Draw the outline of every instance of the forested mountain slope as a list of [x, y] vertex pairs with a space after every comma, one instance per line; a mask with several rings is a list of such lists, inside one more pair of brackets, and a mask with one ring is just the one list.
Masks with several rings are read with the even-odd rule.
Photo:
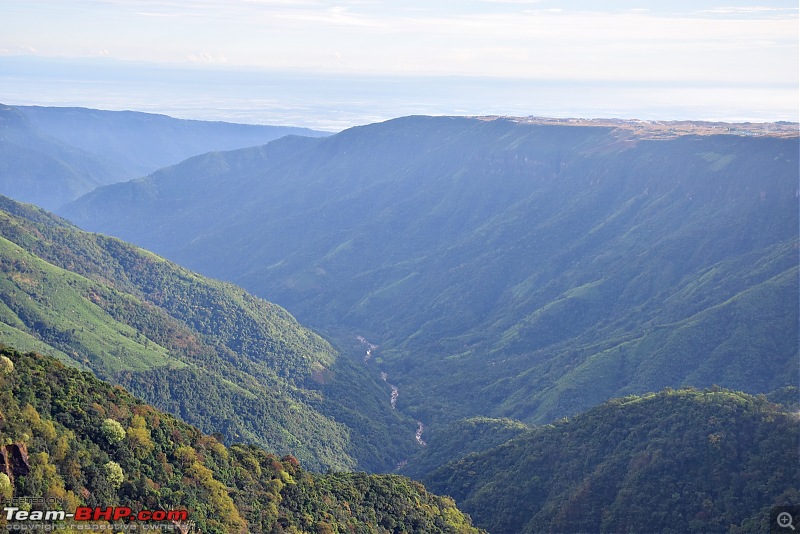
[[344, 131], [324, 139], [285, 138], [260, 147], [197, 157], [138, 180], [101, 188], [71, 204], [62, 213], [83, 227], [128, 239], [206, 274], [230, 280], [287, 308], [307, 325], [342, 339], [359, 333], [380, 347], [368, 364], [398, 389], [397, 408], [429, 424], [475, 416], [510, 417], [536, 423], [574, 414], [616, 396], [670, 387], [718, 385], [758, 393], [795, 383], [798, 372], [798, 138], [730, 135], [637, 135], [609, 126], [528, 124], [508, 119], [410, 117]]
[[400, 472], [416, 480], [421, 480], [449, 462], [460, 459], [472, 453], [485, 451], [493, 448], [531, 429], [521, 422], [509, 419], [494, 419], [482, 417], [474, 417], [461, 420], [439, 427], [435, 427], [424, 433], [426, 445], [401, 468]]
[[209, 432], [220, 432], [226, 439], [257, 443], [278, 454], [292, 453], [314, 470], [359, 468], [380, 471], [390, 471], [414, 449], [414, 422], [403, 418], [388, 405], [389, 386], [369, 376], [360, 363], [361, 355], [341, 355], [324, 340], [299, 324], [284, 309], [252, 296], [236, 286], [204, 278], [144, 250], [112, 238], [87, 233], [44, 211], [0, 197], [0, 341], [17, 347], [49, 354], [129, 388], [155, 405]]
[[432, 491], [447, 493], [482, 527], [495, 534], [533, 532], [730, 532], [735, 533], [770, 532], [770, 508], [776, 505], [796, 505], [800, 502], [798, 450], [800, 443], [800, 415], [759, 397], [717, 389], [712, 391], [680, 390], [615, 399], [573, 419], [531, 430], [494, 449], [468, 456], [443, 467], [423, 481]]
[[177, 163], [191, 156], [217, 150], [228, 150], [262, 144], [286, 135], [320, 136], [326, 133], [302, 128], [238, 124], [177, 119], [162, 115], [128, 111], [105, 111], [90, 109], [0, 105], [0, 193], [22, 201], [34, 203], [47, 209], [54, 209], [99, 186], [144, 176], [159, 168]]
[[[213, 534], [305, 532], [329, 533], [342, 532], [386, 533], [393, 532], [465, 533], [478, 532], [450, 499], [429, 494], [422, 485], [400, 476], [356, 473], [313, 475], [303, 470], [293, 456], [278, 457], [258, 447], [238, 444], [225, 447], [220, 441], [140, 401], [121, 388], [97, 380], [94, 376], [65, 366], [54, 359], [31, 353], [25, 355], [4, 347], [0, 349], [0, 445], [4, 456], [15, 460], [0, 464], [0, 500], [24, 509], [20, 502], [34, 503], [32, 509], [59, 510], [74, 513], [77, 506], [129, 508], [135, 515], [142, 511], [188, 511], [188, 520], [147, 523], [141, 527]], [[66, 532], [111, 529], [107, 521], [77, 523], [58, 521], [40, 525]], [[31, 523], [8, 522], [6, 510], [0, 518], [0, 528], [13, 530]], [[114, 532], [137, 525], [118, 520]]]

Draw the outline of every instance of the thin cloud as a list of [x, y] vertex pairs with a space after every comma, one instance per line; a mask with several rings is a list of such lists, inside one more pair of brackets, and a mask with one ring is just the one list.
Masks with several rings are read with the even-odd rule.
[[728, 7], [720, 7], [702, 10], [698, 13], [712, 15], [740, 15], [744, 16], [753, 15], [759, 16], [770, 15], [775, 15], [785, 17], [796, 17], [800, 8], [779, 7], [757, 6], [732, 6]]
[[175, 13], [150, 12], [143, 12], [139, 11], [141, 12], [136, 12], [136, 15], [146, 17], [174, 18], [180, 16], [179, 14]]
[[549, 0], [479, 0], [485, 3], [504, 4], [534, 4], [543, 3]]
[[[225, 63], [239, 67], [337, 70], [365, 73], [435, 74], [529, 78], [656, 79], [680, 78], [729, 79], [797, 80], [797, 24], [784, 14], [795, 10], [760, 5], [734, 8], [716, 6], [692, 13], [655, 13], [645, 10], [623, 10], [582, 1], [582, 12], [565, 3], [540, 0], [482, 0], [465, 3], [430, 4], [412, 0], [400, 4], [359, 0], [85, 0], [72, 3], [57, 13], [38, 11], [23, 2], [13, 4], [22, 15], [0, 24], [0, 47], [10, 50], [23, 43], [36, 47], [44, 55], [80, 56], [99, 48], [113, 50], [112, 58], [175, 63]], [[69, 33], [59, 28], [80, 28]]]
[[729, 7], [723, 7], [701, 10], [701, 12], [712, 13], [726, 13], [737, 12], [744, 13], [767, 12], [771, 12], [793, 10], [797, 10], [797, 8], [768, 7], [766, 6], [731, 6]]
[[189, 61], [195, 63], [218, 64], [222, 64], [227, 63], [227, 59], [224, 55], [220, 54], [214, 54], [206, 52], [197, 52], [199, 53], [189, 54], [186, 56]]

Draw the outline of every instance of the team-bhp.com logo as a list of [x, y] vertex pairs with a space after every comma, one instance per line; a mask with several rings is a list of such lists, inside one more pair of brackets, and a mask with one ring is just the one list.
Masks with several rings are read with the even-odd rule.
[[15, 506], [7, 506], [3, 508], [8, 530], [38, 530], [38, 526], [68, 521], [74, 521], [77, 526], [84, 525], [90, 528], [89, 522], [110, 522], [118, 526], [108, 525], [116, 531], [121, 523], [128, 526], [123, 530], [129, 530], [137, 525], [142, 529], [148, 530], [158, 525], [170, 527], [181, 532], [191, 532], [191, 526], [187, 510], [142, 510], [135, 513], [130, 507], [77, 507], [74, 513], [68, 513], [62, 510], [25, 510]]

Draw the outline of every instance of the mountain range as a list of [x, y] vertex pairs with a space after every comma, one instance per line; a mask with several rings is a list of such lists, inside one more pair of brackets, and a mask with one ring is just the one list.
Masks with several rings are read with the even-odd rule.
[[[454, 506], [404, 478], [332, 473], [342, 471], [401, 472], [454, 499], [481, 527], [493, 532], [675, 531], [746, 532], [769, 529], [775, 505], [798, 504], [798, 352], [798, 138], [796, 127], [700, 123], [444, 117], [408, 117], [321, 137], [292, 135], [248, 148], [199, 154], [138, 179], [99, 187], [57, 211], [86, 230], [41, 209], [0, 196], [0, 341], [17, 349], [47, 354], [137, 394], [157, 408], [114, 400], [110, 387], [40, 356], [7, 349], [15, 392], [0, 399], [0, 434], [57, 458], [40, 472], [58, 472], [52, 483], [77, 502], [165, 502], [177, 479], [154, 476], [165, 457], [150, 457], [147, 434], [177, 472], [192, 481], [191, 507], [212, 495], [223, 522], [196, 511], [209, 531], [292, 531], [470, 531], [471, 525]], [[126, 114], [99, 113], [100, 122], [69, 110], [41, 110], [49, 122], [8, 107], [8, 121], [37, 125], [22, 144], [57, 162], [107, 141], [105, 166], [141, 173], [141, 155], [116, 150], [101, 126], [124, 133]], [[58, 447], [72, 436], [71, 448], [91, 450], [97, 461], [123, 464], [123, 481], [116, 494], [95, 471], [78, 476]], [[12, 148], [6, 166], [31, 177], [20, 189], [71, 183], [73, 175], [27, 166]], [[90, 428], [109, 413], [128, 430], [124, 451]], [[48, 420], [33, 436], [9, 429], [4, 413], [34, 420]], [[162, 442], [159, 419], [195, 453]], [[77, 389], [56, 387], [40, 395], [42, 373], [51, 384], [82, 383]], [[11, 485], [13, 495], [36, 494], [24, 479]], [[67, 147], [68, 122], [87, 139]], [[172, 413], [213, 437], [182, 426], [158, 409]], [[170, 122], [154, 122], [156, 135], [171, 136]], [[327, 478], [302, 472], [293, 457], [313, 472], [330, 472]]]
[[191, 156], [217, 150], [228, 150], [260, 144], [291, 134], [313, 136], [327, 135], [326, 133], [302, 128], [239, 124], [177, 119], [161, 115], [129, 111], [119, 112], [77, 108], [62, 108], [31, 106], [9, 106], [0, 104], [0, 194], [52, 210], [99, 186], [144, 176], [162, 167], [177, 163]]
[[630, 130], [609, 126], [529, 123], [521, 120], [442, 117], [410, 117], [352, 129], [321, 139], [289, 137], [259, 147], [198, 156], [144, 178], [98, 189], [60, 210], [81, 227], [127, 239], [207, 275], [228, 280], [287, 308], [302, 322], [334, 340], [360, 335], [379, 347], [369, 365], [398, 389], [397, 408], [430, 425], [476, 416], [510, 417], [530, 423], [546, 422], [587, 409], [610, 398], [669, 387], [719, 385], [758, 394], [795, 383], [798, 372], [798, 137], [670, 134], [632, 136]]

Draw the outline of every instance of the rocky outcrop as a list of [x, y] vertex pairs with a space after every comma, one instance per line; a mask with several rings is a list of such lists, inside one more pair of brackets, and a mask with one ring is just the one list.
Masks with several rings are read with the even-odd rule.
[[0, 472], [5, 474], [13, 481], [15, 476], [25, 476], [29, 474], [30, 470], [27, 448], [24, 443], [14, 443], [0, 447]]

